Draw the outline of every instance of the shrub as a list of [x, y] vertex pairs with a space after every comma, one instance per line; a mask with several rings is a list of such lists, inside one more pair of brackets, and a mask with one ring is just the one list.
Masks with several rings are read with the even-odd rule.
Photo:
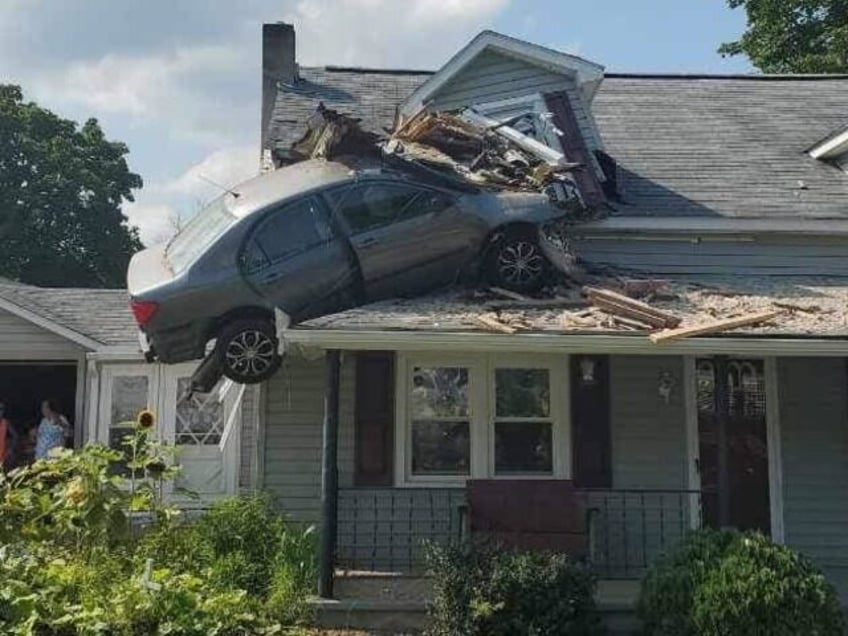
[[647, 636], [718, 636], [728, 634], [788, 636], [802, 633], [817, 636], [842, 634], [845, 627], [839, 601], [833, 588], [809, 561], [787, 547], [774, 544], [759, 533], [703, 530], [694, 533], [674, 551], [656, 561], [644, 578], [638, 608]]
[[431, 612], [432, 624], [428, 632], [432, 636], [449, 636], [592, 635], [604, 633], [594, 602], [595, 578], [587, 566], [561, 554], [496, 550], [490, 546], [466, 546], [457, 547], [429, 547], [427, 552], [428, 566], [434, 578], [434, 599]]

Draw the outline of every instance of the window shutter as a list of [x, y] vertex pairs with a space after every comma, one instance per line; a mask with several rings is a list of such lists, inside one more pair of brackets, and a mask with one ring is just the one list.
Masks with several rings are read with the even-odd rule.
[[395, 392], [394, 371], [394, 352], [359, 352], [356, 356], [355, 399], [355, 472], [354, 481], [356, 486], [387, 486], [393, 483], [393, 456]]
[[610, 488], [612, 484], [611, 463], [611, 432], [610, 411], [609, 356], [576, 356], [571, 357], [571, 397], [572, 453], [573, 479], [578, 486], [589, 488]]

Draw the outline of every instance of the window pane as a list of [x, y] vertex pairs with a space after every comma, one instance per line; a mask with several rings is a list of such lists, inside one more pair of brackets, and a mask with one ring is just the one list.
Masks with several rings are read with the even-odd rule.
[[353, 232], [357, 233], [387, 225], [395, 222], [406, 207], [419, 192], [403, 186], [385, 185], [370, 185], [363, 188], [354, 188], [342, 194], [341, 212]]
[[214, 242], [228, 230], [238, 220], [227, 209], [225, 196], [221, 196], [207, 207], [199, 212], [168, 244], [166, 252], [168, 260], [174, 272], [179, 273], [183, 271], [190, 265]]
[[453, 200], [446, 195], [435, 192], [421, 192], [418, 196], [411, 201], [400, 213], [398, 217], [398, 221], [404, 221], [428, 214], [432, 214], [440, 212], [448, 208], [453, 204]]
[[284, 208], [275, 214], [260, 227], [253, 240], [255, 244], [247, 253], [246, 267], [250, 268], [254, 263], [262, 266], [262, 258], [255, 253], [257, 247], [271, 264], [295, 256], [330, 239], [331, 231], [315, 201], [311, 199], [305, 199]]
[[186, 397], [190, 384], [190, 378], [179, 378], [177, 390], [176, 425], [175, 444], [190, 445], [214, 445], [220, 442], [224, 424], [224, 411], [223, 404], [218, 400], [217, 395], [221, 382], [209, 393], [192, 393], [190, 397]]
[[438, 422], [414, 421], [412, 427], [412, 474], [417, 475], [469, 475], [470, 457], [470, 438], [468, 422]]
[[548, 417], [550, 413], [550, 398], [549, 373], [547, 369], [497, 369], [495, 373], [496, 387], [496, 416], [501, 417]]
[[552, 473], [552, 428], [550, 422], [496, 422], [495, 427], [495, 470], [496, 474], [519, 473]]
[[411, 412], [414, 419], [424, 419], [444, 417], [467, 417], [469, 413], [468, 404], [468, 369], [459, 367], [415, 367], [413, 373], [411, 395]]
[[[111, 392], [111, 405], [109, 435], [109, 447], [126, 453], [127, 449], [123, 444], [124, 438], [131, 433], [132, 427], [140, 411], [148, 407], [148, 378], [144, 376], [118, 376], [113, 378]], [[116, 472], [126, 475], [131, 471], [122, 466], [115, 468]]]

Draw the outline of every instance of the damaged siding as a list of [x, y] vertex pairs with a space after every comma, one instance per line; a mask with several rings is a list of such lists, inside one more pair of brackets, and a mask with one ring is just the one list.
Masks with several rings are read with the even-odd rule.
[[574, 113], [584, 139], [591, 150], [603, 147], [597, 129], [581, 94], [572, 78], [490, 50], [486, 50], [481, 53], [437, 92], [427, 106], [431, 110], [456, 110], [476, 104], [484, 104], [526, 96], [563, 91], [568, 92]]
[[261, 407], [259, 385], [253, 385], [246, 388], [242, 403], [240, 439], [239, 478], [238, 488], [240, 492], [251, 492], [256, 489], [257, 479], [257, 472], [256, 459], [258, 435], [259, 411]]
[[785, 358], [778, 360], [779, 411], [783, 473], [783, 496], [785, 541], [790, 546], [801, 551], [816, 561], [839, 590], [843, 599], [848, 599], [848, 471], [848, 380], [845, 360], [834, 358]]
[[[320, 508], [322, 434], [325, 376], [325, 363], [323, 359], [309, 360], [291, 358], [267, 384], [264, 444], [264, 487], [275, 499], [281, 510], [290, 518], [298, 522], [318, 523]], [[351, 356], [345, 356], [342, 364], [338, 458], [339, 457], [339, 485], [343, 488], [352, 486], [353, 460], [353, 386], [354, 365]]]
[[625, 237], [577, 236], [573, 241], [573, 246], [580, 259], [588, 265], [606, 266], [647, 272], [654, 275], [738, 275], [741, 271], [746, 276], [815, 276], [848, 277], [848, 241], [824, 238], [808, 241], [747, 238], [742, 235], [739, 240], [703, 239], [697, 236], [681, 236], [672, 239]]

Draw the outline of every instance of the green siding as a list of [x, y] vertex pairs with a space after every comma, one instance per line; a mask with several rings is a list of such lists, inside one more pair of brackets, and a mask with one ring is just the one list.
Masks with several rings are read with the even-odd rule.
[[[683, 358], [668, 356], [613, 356], [611, 360], [612, 436], [613, 488], [629, 488], [652, 489], [687, 489], [687, 465], [686, 418], [683, 385]], [[668, 405], [658, 393], [659, 380], [662, 373], [668, 373], [674, 384]]]
[[[318, 521], [320, 510], [321, 460], [325, 368], [324, 359], [308, 360], [293, 357], [266, 385], [266, 398], [263, 488], [274, 496], [281, 509], [291, 518], [299, 522], [314, 523]], [[339, 460], [340, 487], [350, 486], [352, 482], [353, 454], [353, 382], [354, 368], [351, 357], [345, 357], [342, 366], [340, 405]]]
[[786, 543], [813, 558], [839, 588], [844, 600], [848, 598], [848, 410], [846, 360], [833, 358], [785, 358], [778, 361], [779, 409], [783, 474], [784, 533]]

